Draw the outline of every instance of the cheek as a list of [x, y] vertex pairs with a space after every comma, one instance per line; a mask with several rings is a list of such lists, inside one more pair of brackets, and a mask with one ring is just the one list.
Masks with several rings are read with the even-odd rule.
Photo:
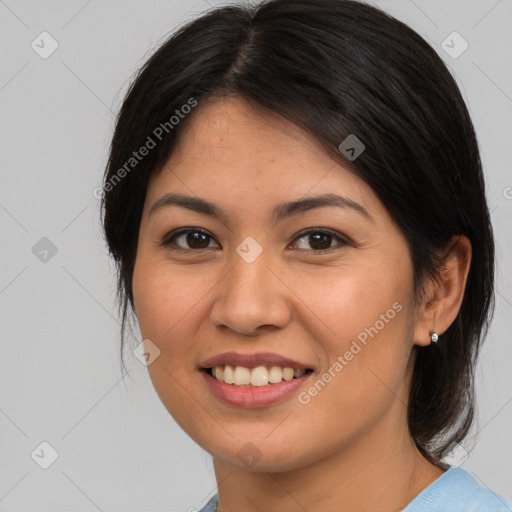
[[168, 265], [148, 257], [142, 251], [136, 261], [133, 278], [133, 291], [135, 307], [142, 337], [151, 339], [159, 348], [164, 356], [168, 354], [179, 352], [186, 344], [186, 340], [193, 337], [196, 323], [195, 318], [201, 306], [201, 299], [204, 295], [208, 285], [198, 274], [198, 270], [186, 269], [181, 270], [170, 269]]
[[201, 300], [209, 286], [198, 274], [192, 275], [191, 270], [175, 271], [163, 262], [147, 256], [142, 250], [137, 257], [133, 277], [133, 291], [135, 308], [142, 338], [151, 340], [160, 350], [160, 354], [147, 368], [155, 390], [170, 414], [187, 432], [193, 432], [195, 419], [200, 418], [205, 421], [203, 407], [196, 407], [196, 402], [190, 399], [190, 395], [184, 392], [185, 388], [192, 388], [190, 381], [195, 378], [196, 368], [195, 364], [197, 347], [189, 341], [197, 338], [196, 334], [199, 323], [198, 317], [201, 313]]
[[360, 267], [354, 265], [349, 268], [340, 269], [325, 276], [313, 275], [296, 279], [292, 286], [296, 293], [310, 309], [309, 318], [316, 323], [316, 332], [322, 333], [323, 344], [330, 352], [347, 350], [352, 340], [358, 340], [363, 344], [376, 336], [386, 337], [395, 331], [394, 337], [398, 341], [404, 336], [398, 336], [398, 332], [403, 332], [404, 302], [410, 291], [410, 284], [406, 272], [392, 274], [389, 269], [374, 268], [370, 266]]
[[324, 334], [317, 340], [326, 354], [326, 364], [319, 377], [329, 383], [324, 386], [321, 382], [304, 397], [304, 401], [321, 394], [320, 402], [324, 402], [325, 408], [336, 403], [342, 417], [345, 410], [363, 416], [370, 410], [378, 411], [384, 403], [391, 401], [403, 384], [410, 351], [408, 314], [409, 306], [408, 299], [412, 285], [412, 280], [407, 272], [368, 266], [359, 269], [354, 266], [339, 273], [338, 279], [320, 280], [303, 280], [296, 285], [297, 295], [304, 297], [305, 304], [311, 304], [314, 315], [309, 315], [314, 324], [309, 326], [310, 331]]

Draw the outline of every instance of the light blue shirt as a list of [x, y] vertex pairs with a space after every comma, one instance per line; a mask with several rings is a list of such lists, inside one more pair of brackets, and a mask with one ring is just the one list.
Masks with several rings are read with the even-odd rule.
[[[451, 466], [446, 472], [423, 491], [401, 512], [512, 512], [512, 505], [489, 489], [481, 487], [473, 477], [463, 469]], [[218, 495], [214, 495], [200, 512], [215, 512], [218, 501]]]

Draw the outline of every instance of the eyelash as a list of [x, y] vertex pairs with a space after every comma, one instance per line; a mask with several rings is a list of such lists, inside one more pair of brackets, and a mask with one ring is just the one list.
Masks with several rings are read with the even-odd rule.
[[[343, 237], [335, 231], [325, 228], [311, 228], [297, 234], [292, 243], [293, 243], [309, 235], [320, 234], [327, 234], [338, 240], [338, 245], [327, 249], [317, 250], [311, 249], [313, 250], [299, 249], [300, 251], [313, 252], [317, 254], [324, 254], [338, 250], [347, 245], [351, 245], [351, 242], [345, 237]], [[175, 240], [177, 237], [191, 233], [198, 233], [206, 236], [212, 239], [215, 239], [211, 234], [204, 230], [199, 228], [182, 228], [173, 232], [165, 237], [161, 245], [173, 251], [196, 252], [203, 252], [212, 248], [208, 247], [200, 249], [189, 249], [177, 246], [176, 248]]]

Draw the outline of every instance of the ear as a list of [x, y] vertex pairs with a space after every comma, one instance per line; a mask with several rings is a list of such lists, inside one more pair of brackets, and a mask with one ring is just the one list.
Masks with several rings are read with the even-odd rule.
[[419, 307], [413, 340], [415, 345], [424, 346], [431, 344], [431, 333], [436, 332], [439, 336], [446, 331], [455, 319], [459, 311], [463, 298], [471, 261], [472, 251], [471, 244], [466, 236], [453, 236], [445, 251], [443, 262], [439, 271], [439, 275], [428, 283], [427, 290], [423, 302]]

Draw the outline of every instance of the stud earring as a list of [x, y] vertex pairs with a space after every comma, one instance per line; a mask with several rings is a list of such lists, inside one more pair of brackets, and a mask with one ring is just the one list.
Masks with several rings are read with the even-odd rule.
[[439, 335], [435, 332], [432, 331], [430, 334], [431, 338], [431, 342], [433, 343], [437, 343], [439, 338]]

